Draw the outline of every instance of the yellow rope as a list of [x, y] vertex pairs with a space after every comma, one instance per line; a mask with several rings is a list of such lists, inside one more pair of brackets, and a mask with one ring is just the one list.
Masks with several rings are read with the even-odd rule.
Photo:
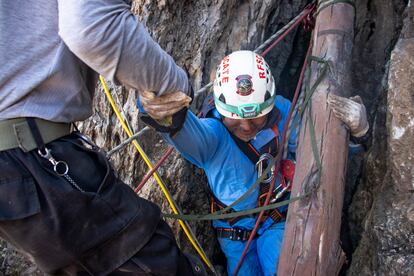
[[[107, 98], [110, 103], [112, 108], [126, 133], [130, 138], [133, 134], [129, 128], [126, 124], [119, 111], [110, 93], [104, 78], [100, 75], [100, 80], [102, 84]], [[187, 227], [182, 220], [179, 220], [179, 223], [188, 238], [190, 242], [193, 246], [202, 259], [211, 270], [214, 271], [214, 268], [204, 253], [197, 244], [194, 239], [191, 235]], [[164, 185], [156, 172], [154, 172], [154, 176], [167, 199], [168, 202], [175, 215], [179, 213], [168, 191]], [[153, 166], [145, 153], [141, 147], [136, 140], [131, 141], [135, 147], [146, 163], [150, 170], [154, 167]]]

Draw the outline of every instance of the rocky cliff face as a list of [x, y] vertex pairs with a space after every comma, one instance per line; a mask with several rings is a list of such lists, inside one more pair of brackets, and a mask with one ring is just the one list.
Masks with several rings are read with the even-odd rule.
[[[410, 2], [402, 14], [401, 3], [384, 2], [383, 9], [387, 8], [389, 12], [395, 12], [395, 16], [389, 16], [385, 18], [395, 18], [394, 33], [388, 31], [388, 34], [394, 37], [387, 46], [384, 57], [387, 62], [382, 65], [385, 74], [376, 74], [378, 91], [377, 98], [370, 112], [373, 116], [372, 129], [372, 143], [364, 163], [361, 181], [354, 196], [349, 212], [351, 216], [350, 222], [356, 248], [349, 271], [349, 275], [411, 275], [414, 271], [414, 168], [413, 153], [414, 135], [413, 131], [414, 105], [413, 60], [414, 55], [413, 24], [414, 8]], [[402, 16], [404, 19], [400, 36], [395, 35], [400, 27]], [[375, 26], [385, 26], [383, 21], [380, 25], [377, 21]], [[385, 33], [383, 28], [379, 33]], [[392, 50], [389, 57], [388, 50]], [[396, 44], [392, 43], [397, 38]]]
[[[359, 0], [356, 5], [356, 16], [353, 58], [353, 88], [350, 94], [360, 94], [367, 105], [372, 129], [366, 142], [367, 152], [354, 157], [349, 163], [343, 225], [343, 245], [348, 253], [349, 263], [348, 275], [407, 275], [414, 272], [414, 130], [414, 89], [412, 76], [414, 67], [413, 8], [410, 0]], [[134, 0], [132, 9], [146, 25], [154, 38], [177, 62], [188, 71], [195, 91], [206, 84], [220, 59], [226, 54], [239, 49], [253, 49], [300, 12], [308, 1], [302, 0], [289, 1], [273, 0], [259, 1], [255, 0], [245, 1], [228, 0], [180, 1], [164, 0], [160, 1]], [[201, 171], [182, 159], [177, 153], [173, 153], [158, 172], [185, 213], [208, 213], [208, 197], [205, 191], [206, 180]], [[302, 29], [297, 29], [279, 46], [273, 49], [266, 58], [278, 83], [278, 91], [289, 98], [293, 91], [309, 37]], [[99, 85], [95, 100], [95, 113], [89, 120], [79, 125], [81, 129], [95, 140], [97, 144], [109, 150], [127, 138], [105, 98]], [[136, 186], [148, 169], [133, 146], [130, 145], [110, 158], [125, 183]], [[223, 261], [209, 223], [191, 223], [193, 229], [207, 253], [219, 267], [219, 271], [224, 271]], [[135, 105], [136, 92], [120, 87], [111, 87], [118, 105], [123, 109], [135, 132], [142, 128]], [[148, 131], [138, 140], [152, 161], [158, 160], [167, 147], [154, 132]], [[171, 212], [156, 182], [152, 178], [139, 194], [158, 203], [165, 212]], [[186, 251], [194, 253], [176, 221], [168, 221], [173, 227], [179, 243]], [[2, 268], [7, 267], [7, 259], [3, 263]]]

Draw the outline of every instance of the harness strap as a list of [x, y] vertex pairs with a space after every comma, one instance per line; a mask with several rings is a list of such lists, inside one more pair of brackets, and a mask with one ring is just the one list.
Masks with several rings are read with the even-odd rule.
[[[212, 192], [209, 193], [211, 194], [210, 201], [210, 212], [213, 213], [222, 210], [227, 207], [227, 206], [218, 199], [217, 198]], [[240, 220], [244, 218], [253, 217], [255, 217], [256, 216], [251, 214], [249, 215], [244, 215], [232, 218], [226, 219], [224, 220], [232, 226]], [[237, 211], [232, 208], [231, 208], [229, 212], [226, 213], [233, 213]]]
[[[258, 163], [262, 154], [267, 153], [275, 156], [279, 149], [279, 132], [277, 124], [281, 118], [281, 114], [274, 109], [269, 115], [265, 128], [269, 128], [274, 132], [275, 138], [270, 141], [260, 149], [260, 153], [250, 142], [246, 142], [229, 132], [230, 135], [238, 147], [251, 161], [255, 165]], [[214, 99], [211, 94], [204, 100], [200, 113], [198, 115], [201, 117], [209, 117], [221, 120], [213, 115], [214, 109], [215, 111]], [[228, 206], [221, 202], [213, 193], [209, 187], [207, 189], [210, 193], [210, 209], [211, 213], [215, 213], [224, 209]], [[276, 223], [283, 220], [287, 217], [279, 211], [275, 209], [266, 212], [262, 219], [262, 222], [270, 216]], [[269, 183], [260, 183], [260, 192], [257, 205], [259, 207], [263, 206], [264, 200], [269, 190]], [[245, 215], [224, 220], [232, 226], [241, 219], [248, 217], [252, 217], [252, 215]], [[282, 188], [286, 187], [285, 177], [281, 176]], [[232, 207], [228, 212], [229, 213], [236, 212]], [[281, 199], [287, 197], [283, 196], [275, 202], [283, 200]], [[275, 194], [279, 192], [279, 189]]]
[[[224, 238], [229, 239], [233, 241], [247, 241], [250, 237], [252, 230], [248, 230], [235, 227], [236, 228], [217, 228], [215, 229], [217, 237], [218, 238]], [[287, 210], [283, 212], [279, 212], [276, 207], [276, 209], [268, 210], [270, 211], [267, 216], [273, 219], [274, 223], [278, 223], [285, 220], [287, 214]], [[258, 235], [254, 236], [257, 237]]]
[[260, 157], [260, 155], [256, 150], [251, 144], [240, 139], [231, 133], [229, 132], [232, 138], [240, 150], [251, 160], [253, 164], [255, 164], [259, 161]]
[[268, 213], [268, 217], [273, 218], [271, 219], [275, 222], [273, 223], [278, 223], [282, 221], [286, 220], [287, 212], [287, 210], [283, 212], [279, 212], [277, 208], [274, 209], [273, 209]]
[[242, 229], [238, 228], [215, 228], [216, 232], [217, 238], [225, 238], [229, 239], [233, 241], [247, 241], [249, 238], [252, 232], [251, 230]]

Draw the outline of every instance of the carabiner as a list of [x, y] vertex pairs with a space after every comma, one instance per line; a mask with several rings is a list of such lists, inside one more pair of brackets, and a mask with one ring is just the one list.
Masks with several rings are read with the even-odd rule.
[[[266, 170], [267, 166], [269, 165], [269, 161], [273, 159], [273, 157], [272, 155], [268, 153], [265, 153], [261, 155], [258, 161], [255, 166], [257, 170], [258, 176], [259, 179], [262, 175], [264, 170]], [[267, 175], [267, 179], [266, 177], [262, 182], [263, 183], [269, 183], [273, 180], [274, 176], [274, 172], [275, 168], [274, 165], [273, 165]], [[264, 162], [268, 162], [267, 163], [265, 168], [263, 164]]]

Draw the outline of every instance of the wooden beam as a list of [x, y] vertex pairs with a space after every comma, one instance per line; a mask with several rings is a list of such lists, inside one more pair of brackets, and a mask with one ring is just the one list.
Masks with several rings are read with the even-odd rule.
[[[328, 108], [326, 100], [329, 93], [347, 96], [350, 90], [350, 69], [355, 11], [353, 6], [348, 3], [338, 2], [321, 10], [317, 17], [312, 40], [313, 46], [312, 55], [330, 61], [330, 69], [325, 78], [317, 88], [311, 100], [311, 117], [315, 127], [318, 150], [322, 166], [319, 189], [306, 199], [290, 204], [284, 239], [278, 265], [278, 275], [286, 276], [291, 275], [337, 275], [345, 260], [345, 256], [340, 246], [340, 233], [342, 208], [348, 149], [348, 133], [340, 121], [335, 118]], [[309, 112], [305, 111], [300, 132], [296, 170], [291, 198], [302, 194], [311, 187], [317, 185], [317, 178], [315, 173], [317, 167], [312, 150], [309, 126]], [[313, 61], [311, 69], [311, 85], [317, 79], [321, 65]], [[319, 1], [322, 6], [328, 1]]]

